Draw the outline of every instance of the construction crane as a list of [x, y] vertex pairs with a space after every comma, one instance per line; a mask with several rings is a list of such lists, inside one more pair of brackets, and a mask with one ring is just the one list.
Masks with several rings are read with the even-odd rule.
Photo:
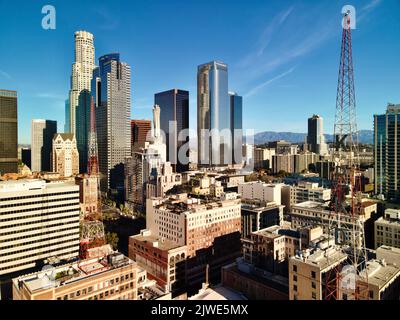
[[356, 117], [356, 106], [352, 49], [351, 26], [351, 16], [349, 11], [343, 15], [343, 28], [341, 46], [341, 54], [338, 80], [334, 132], [334, 148], [332, 154], [332, 162], [336, 165], [332, 183], [332, 193], [330, 205], [331, 215], [329, 224], [330, 236], [335, 237], [335, 243], [341, 247], [348, 257], [346, 264], [335, 266], [326, 277], [325, 282], [324, 299], [328, 300], [335, 299], [368, 299], [368, 276], [366, 272], [362, 272], [366, 265], [368, 259], [365, 241], [363, 218], [361, 186], [361, 177], [359, 166], [358, 135]]

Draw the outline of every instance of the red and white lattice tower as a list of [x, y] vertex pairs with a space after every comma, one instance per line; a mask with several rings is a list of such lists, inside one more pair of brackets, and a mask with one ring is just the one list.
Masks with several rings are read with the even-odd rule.
[[[97, 205], [95, 206], [96, 210], [90, 212], [84, 215], [81, 227], [80, 254], [80, 258], [84, 259], [94, 255], [101, 255], [102, 253], [101, 247], [106, 245], [104, 227], [102, 220], [99, 181], [99, 167], [98, 162], [97, 139], [94, 102], [93, 97], [91, 97], [90, 112], [90, 130], [88, 134], [88, 175], [86, 178], [86, 183], [94, 184], [94, 187], [97, 188]], [[97, 254], [95, 248], [99, 248]], [[90, 250], [92, 253], [88, 254]]]
[[331, 216], [329, 225], [330, 235], [335, 238], [335, 243], [341, 246], [344, 252], [349, 256], [345, 264], [335, 267], [327, 275], [325, 281], [324, 299], [368, 299], [368, 283], [367, 274], [362, 272], [367, 262], [367, 253], [365, 245], [365, 240], [361, 192], [361, 182], [359, 166], [358, 134], [356, 120], [356, 108], [351, 31], [351, 20], [350, 11], [343, 15], [343, 27], [338, 85], [337, 90], [336, 111], [334, 129], [334, 147], [332, 159], [335, 165], [335, 170], [332, 185], [332, 196], [330, 204]]

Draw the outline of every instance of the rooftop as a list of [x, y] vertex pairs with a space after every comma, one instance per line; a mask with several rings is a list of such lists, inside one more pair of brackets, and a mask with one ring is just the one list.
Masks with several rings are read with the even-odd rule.
[[392, 264], [388, 264], [383, 260], [371, 260], [373, 261], [368, 261], [367, 266], [361, 273], [360, 276], [364, 278], [367, 273], [368, 277], [368, 284], [377, 286], [380, 289], [386, 286], [387, 283], [392, 281], [392, 279], [400, 276], [400, 267]]
[[327, 205], [323, 203], [312, 201], [306, 201], [301, 203], [295, 204], [291, 207], [293, 208], [297, 208], [312, 209], [327, 210], [329, 209]]
[[44, 267], [41, 271], [23, 276], [13, 279], [14, 285], [18, 287], [25, 286], [32, 294], [33, 292], [52, 288], [58, 288], [68, 284], [86, 279], [92, 276], [122, 267], [131, 264], [137, 264], [117, 251], [104, 257], [85, 260], [82, 261], [69, 263], [56, 267], [49, 265]]
[[189, 298], [189, 300], [247, 300], [241, 293], [231, 289], [224, 287], [220, 285], [212, 288], [201, 289], [198, 294], [195, 295]]
[[73, 181], [62, 180], [49, 183], [46, 183], [46, 181], [41, 179], [21, 179], [19, 180], [12, 180], [0, 181], [0, 193], [4, 192], [16, 192], [20, 191], [41, 190], [48, 189], [57, 188], [65, 186], [75, 186], [78, 188]]
[[234, 204], [240, 204], [240, 199], [223, 199], [211, 197], [212, 198], [198, 198], [185, 196], [185, 194], [180, 194], [182, 195], [172, 196], [166, 199], [158, 198], [152, 198], [155, 199], [159, 199], [161, 202], [154, 207], [160, 210], [167, 210], [179, 214], [184, 212], [193, 213], [200, 211], [209, 210], [220, 207], [228, 206]]
[[304, 263], [311, 265], [318, 266], [322, 272], [327, 271], [339, 264], [347, 259], [347, 255], [339, 248], [332, 246], [328, 248], [323, 250], [318, 248], [312, 251], [306, 250], [300, 254], [297, 255], [291, 258]]
[[275, 238], [282, 236], [288, 236], [297, 238], [301, 238], [299, 232], [293, 229], [288, 229], [281, 226], [276, 225], [253, 232], [253, 234]]
[[153, 247], [157, 247], [161, 250], [166, 251], [175, 249], [182, 248], [182, 246], [178, 245], [174, 242], [166, 239], [162, 239], [153, 235], [144, 233], [142, 231], [142, 233], [132, 236], [133, 239], [140, 241], [144, 243], [151, 243]]

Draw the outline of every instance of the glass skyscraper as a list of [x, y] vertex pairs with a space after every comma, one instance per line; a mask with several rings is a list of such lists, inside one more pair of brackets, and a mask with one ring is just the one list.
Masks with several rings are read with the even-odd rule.
[[232, 138], [232, 164], [242, 164], [242, 155], [243, 133], [243, 120], [242, 118], [243, 98], [235, 93], [229, 93], [230, 101], [231, 124]]
[[228, 92], [228, 69], [226, 64], [217, 61], [214, 61], [198, 66], [197, 83], [197, 87], [198, 131], [198, 165], [203, 166], [221, 166], [229, 164], [231, 156], [231, 125], [230, 104]]
[[[188, 147], [189, 139], [188, 131], [184, 141], [178, 141], [178, 134], [184, 130], [189, 129], [189, 93], [190, 92], [178, 89], [173, 89], [171, 90], [155, 94], [155, 104], [160, 106], [161, 113], [160, 116], [160, 125], [161, 129], [165, 134], [165, 142], [167, 149], [167, 161], [171, 162], [174, 169], [178, 172], [188, 171], [189, 153]], [[179, 157], [179, 153], [184, 144], [187, 144], [187, 150], [181, 158]], [[183, 148], [181, 152], [182, 154], [184, 152]]]
[[79, 96], [78, 104], [75, 109], [76, 115], [76, 135], [77, 147], [79, 154], [79, 169], [80, 173], [86, 173], [88, 170], [88, 140], [90, 128], [90, 105], [91, 95], [88, 90], [82, 90]]
[[99, 58], [99, 66], [94, 69], [91, 88], [91, 92], [95, 102], [99, 165], [101, 176], [100, 186], [102, 191], [106, 192], [111, 189], [123, 195], [124, 183], [124, 170], [123, 165], [125, 158], [131, 156], [131, 128], [130, 124], [131, 92], [131, 69], [128, 64], [120, 61], [120, 57], [118, 53], [111, 53], [103, 56]]
[[65, 100], [65, 120], [64, 129], [64, 133], [70, 133], [70, 103], [69, 98]]
[[323, 155], [327, 153], [328, 152], [327, 148], [327, 144], [325, 142], [325, 137], [323, 131], [323, 118], [318, 115], [313, 115], [312, 117], [308, 119], [308, 127], [307, 144], [309, 145], [310, 151], [314, 153]]
[[400, 194], [399, 190], [400, 186], [400, 176], [399, 172], [400, 166], [400, 145], [399, 141], [400, 135], [400, 105], [389, 104], [387, 108], [386, 114], [380, 115], [374, 115], [374, 143], [375, 193], [384, 195], [389, 201], [400, 202]]
[[0, 175], [7, 173], [17, 173], [18, 169], [18, 133], [17, 110], [17, 92], [9, 90], [0, 90]]

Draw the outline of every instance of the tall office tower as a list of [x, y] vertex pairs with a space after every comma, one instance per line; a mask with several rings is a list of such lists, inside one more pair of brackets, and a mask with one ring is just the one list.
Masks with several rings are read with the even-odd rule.
[[72, 66], [71, 85], [69, 96], [70, 107], [69, 111], [70, 121], [69, 120], [70, 128], [69, 133], [76, 134], [76, 108], [79, 102], [79, 96], [83, 90], [91, 90], [91, 82], [93, 74], [93, 70], [95, 67], [95, 59], [94, 38], [91, 33], [84, 31], [77, 31], [74, 36], [75, 38], [75, 60]]
[[76, 108], [76, 134], [75, 134], [77, 146], [79, 153], [79, 173], [87, 173], [88, 163], [88, 139], [90, 127], [90, 106], [91, 96], [89, 90], [83, 90], [79, 96], [79, 100], [78, 104]]
[[145, 142], [150, 142], [151, 138], [151, 120], [131, 120], [131, 145], [132, 153], [140, 149], [145, 147]]
[[131, 67], [126, 63], [120, 61], [120, 57], [118, 53], [114, 53], [103, 56], [99, 58], [99, 67], [95, 68], [93, 72], [92, 87], [91, 93], [94, 98], [96, 109], [96, 119], [99, 162], [99, 168], [101, 175], [101, 191], [106, 192], [110, 189], [117, 190], [122, 192], [124, 185], [124, 170], [123, 165], [125, 158], [131, 156], [131, 134], [130, 117], [131, 85]]
[[325, 137], [323, 131], [323, 118], [318, 115], [313, 115], [312, 117], [308, 119], [308, 127], [307, 144], [308, 144], [310, 148], [309, 150], [317, 154], [324, 155], [328, 153], [327, 145], [325, 141]]
[[50, 120], [34, 119], [31, 123], [31, 162], [32, 166], [31, 168], [32, 172], [49, 171], [51, 170], [51, 161], [52, 141], [54, 136], [57, 132], [57, 122]]
[[125, 194], [125, 200], [132, 209], [137, 210], [141, 212], [145, 212], [146, 198], [147, 197], [146, 192], [147, 184], [151, 178], [152, 173], [159, 171], [163, 162], [160, 155], [155, 149], [143, 148], [141, 150], [133, 152], [133, 155], [125, 160], [124, 172]]
[[144, 212], [146, 199], [146, 186], [151, 177], [156, 175], [161, 169], [162, 164], [166, 163], [166, 145], [163, 143], [160, 131], [160, 107], [156, 104], [153, 109], [153, 121], [154, 127], [152, 140], [150, 143], [145, 141], [145, 146], [132, 152], [132, 156], [125, 159], [124, 176], [125, 200], [134, 210], [138, 210]]
[[58, 173], [64, 177], [69, 177], [77, 175], [79, 172], [79, 155], [77, 147], [77, 143], [75, 138], [73, 134], [67, 134], [59, 133], [54, 136], [53, 140], [52, 149], [52, 171]]
[[30, 180], [6, 181], [0, 182], [0, 204], [2, 208], [0, 212], [0, 275], [6, 274], [43, 265], [44, 260], [56, 256], [59, 260], [77, 257], [79, 253], [79, 220], [80, 216], [79, 195], [79, 187], [72, 182], [57, 182], [47, 183], [43, 180]]
[[[161, 113], [160, 118], [160, 123], [161, 129], [165, 134], [165, 141], [167, 153], [167, 161], [171, 162], [172, 165], [176, 172], [188, 171], [189, 155], [189, 133], [182, 132], [189, 129], [189, 93], [190, 92], [178, 89], [173, 89], [171, 90], [155, 94], [155, 104], [160, 106]], [[177, 138], [180, 133], [185, 135], [185, 140]], [[187, 144], [186, 151], [183, 147], [183, 144]]]
[[384, 196], [389, 200], [399, 202], [400, 200], [400, 176], [399, 172], [400, 164], [400, 157], [397, 156], [400, 149], [399, 142], [399, 135], [398, 128], [400, 121], [400, 104], [388, 104], [386, 114], [378, 115], [374, 115], [374, 155], [375, 193]]
[[198, 149], [198, 166], [211, 166], [216, 167], [225, 165], [230, 163], [231, 154], [230, 107], [228, 91], [228, 69], [226, 64], [219, 62], [214, 61], [198, 66], [197, 83], [197, 93]]
[[242, 156], [243, 134], [243, 125], [242, 112], [243, 98], [235, 93], [230, 91], [229, 95], [230, 101], [230, 123], [232, 138], [232, 164], [242, 164]]
[[0, 175], [7, 173], [17, 173], [18, 159], [18, 129], [17, 123], [17, 91], [4, 90], [0, 89]]
[[65, 118], [64, 129], [64, 133], [70, 133], [70, 103], [69, 98], [65, 100]]

